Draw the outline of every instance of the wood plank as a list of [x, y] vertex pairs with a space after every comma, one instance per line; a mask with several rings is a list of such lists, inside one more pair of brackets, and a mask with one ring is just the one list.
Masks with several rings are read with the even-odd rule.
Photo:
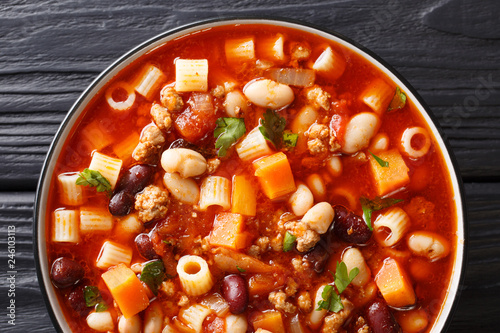
[[[500, 211], [500, 183], [483, 183], [479, 184], [466, 184], [465, 188], [469, 214], [468, 264], [464, 284], [461, 289], [462, 294], [449, 332], [476, 332], [479, 324], [482, 332], [495, 332], [497, 325], [496, 317], [498, 310], [492, 302], [492, 295], [498, 295], [500, 288], [498, 281], [498, 271], [500, 271], [500, 226], [497, 222]], [[8, 225], [16, 225], [16, 256], [18, 267], [17, 285], [19, 306], [17, 331], [22, 332], [28, 331], [34, 317], [39, 331], [50, 330], [51, 325], [46, 313], [37, 283], [32, 252], [32, 217], [34, 194], [30, 192], [8, 193], [0, 192], [0, 234], [6, 235]], [[2, 277], [0, 281], [0, 294], [5, 294], [8, 287], [6, 280]], [[6, 254], [3, 250], [0, 255], [1, 268], [5, 268]], [[0, 332], [7, 328], [5, 321], [0, 321]], [[0, 243], [5, 246], [6, 238], [2, 237]], [[481, 322], [477, 322], [478, 314], [481, 314]], [[3, 274], [7, 269], [1, 269]]]

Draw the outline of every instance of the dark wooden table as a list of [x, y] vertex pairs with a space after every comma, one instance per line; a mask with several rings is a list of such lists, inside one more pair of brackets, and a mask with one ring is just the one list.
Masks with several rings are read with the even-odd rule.
[[[344, 34], [374, 51], [404, 75], [422, 96], [438, 119], [458, 161], [465, 187], [469, 215], [468, 264], [462, 295], [449, 332], [499, 332], [500, 298], [500, 13], [500, 1], [452, 0], [387, 0], [313, 0], [259, 1], [235, 0], [230, 2], [201, 0], [155, 1], [123, 0], [110, 5], [108, 1], [94, 0], [42, 1], [3, 0], [0, 4], [0, 293], [0, 332], [54, 332], [41, 296], [34, 268], [32, 234], [34, 194], [41, 167], [50, 143], [65, 114], [83, 90], [99, 73], [123, 53], [139, 43], [161, 32], [199, 19], [230, 16], [239, 14], [274, 15], [303, 20]], [[16, 226], [16, 278], [15, 282], [16, 326], [8, 326], [7, 235], [9, 226]]]

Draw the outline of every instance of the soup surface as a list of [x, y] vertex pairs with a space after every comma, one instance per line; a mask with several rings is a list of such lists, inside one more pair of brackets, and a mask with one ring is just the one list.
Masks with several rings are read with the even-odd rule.
[[141, 57], [113, 78], [86, 108], [64, 146], [55, 167], [47, 211], [47, 239], [51, 278], [71, 329], [76, 332], [110, 331], [128, 332], [429, 332], [445, 299], [451, 273], [455, 245], [456, 215], [448, 173], [441, 153], [421, 115], [399, 87], [363, 57], [336, 43], [301, 31], [264, 25], [239, 25], [205, 30], [171, 41]]

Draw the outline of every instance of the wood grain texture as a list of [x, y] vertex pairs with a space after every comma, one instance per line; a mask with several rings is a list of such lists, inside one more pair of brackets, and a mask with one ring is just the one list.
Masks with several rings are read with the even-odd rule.
[[[108, 2], [97, 0], [27, 0], [5, 0], [0, 3], [0, 293], [0, 332], [53, 332], [37, 283], [32, 252], [32, 218], [34, 191], [43, 160], [53, 137], [66, 113], [81, 93], [101, 71], [129, 49], [163, 31], [201, 19], [239, 15], [278, 16], [301, 20], [344, 34], [375, 52], [405, 77], [416, 89], [435, 115], [456, 156], [465, 183], [469, 216], [469, 244], [467, 273], [458, 307], [449, 332], [498, 332], [497, 318], [500, 308], [497, 296], [500, 292], [500, 223], [500, 65], [500, 37], [499, 33], [500, 2], [493, 0], [476, 1], [472, 0], [324, 0], [307, 2], [303, 0], [237, 0], [229, 2], [218, 0], [139, 1], [127, 0]], [[8, 225], [16, 225], [18, 271], [16, 288], [17, 312], [17, 326], [7, 326], [5, 314], [7, 285], [6, 234]]]

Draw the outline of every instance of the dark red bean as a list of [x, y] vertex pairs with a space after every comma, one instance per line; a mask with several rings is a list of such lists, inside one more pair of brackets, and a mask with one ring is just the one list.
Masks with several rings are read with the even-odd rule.
[[154, 249], [153, 244], [148, 234], [139, 234], [135, 239], [136, 246], [141, 256], [148, 260], [158, 259], [160, 258]]
[[315, 272], [319, 274], [322, 273], [327, 263], [331, 253], [331, 248], [329, 243], [324, 243], [320, 241], [315, 247], [308, 252], [303, 256], [304, 260], [310, 263]]
[[334, 206], [335, 214], [333, 226], [333, 230], [336, 236], [343, 241], [348, 243], [360, 245], [366, 244], [372, 236], [372, 231], [368, 227], [362, 218], [353, 212], [340, 205]]
[[234, 314], [239, 314], [245, 311], [247, 307], [248, 303], [248, 292], [245, 280], [239, 275], [235, 274], [232, 274], [225, 277], [222, 282], [222, 295], [229, 305], [230, 312]]
[[92, 309], [92, 308], [87, 307], [86, 304], [84, 297], [84, 291], [83, 293], [84, 286], [82, 285], [77, 287], [68, 294], [67, 300], [70, 306], [79, 316], [84, 318], [89, 314]]
[[129, 214], [135, 202], [134, 196], [127, 192], [123, 191], [114, 194], [111, 198], [108, 207], [111, 214], [115, 216], [124, 216]]
[[154, 173], [155, 169], [153, 166], [142, 164], [133, 166], [125, 172], [120, 178], [116, 187], [115, 192], [116, 193], [124, 191], [133, 195], [141, 191], [146, 187]]
[[53, 283], [56, 287], [61, 288], [66, 288], [76, 284], [83, 278], [84, 274], [84, 269], [75, 261], [68, 258], [62, 257], [55, 260], [52, 265], [50, 275]]
[[378, 299], [380, 300], [376, 300], [367, 307], [366, 314], [366, 318], [370, 327], [374, 333], [397, 333], [401, 332], [401, 329], [397, 323], [388, 306], [385, 301]]

